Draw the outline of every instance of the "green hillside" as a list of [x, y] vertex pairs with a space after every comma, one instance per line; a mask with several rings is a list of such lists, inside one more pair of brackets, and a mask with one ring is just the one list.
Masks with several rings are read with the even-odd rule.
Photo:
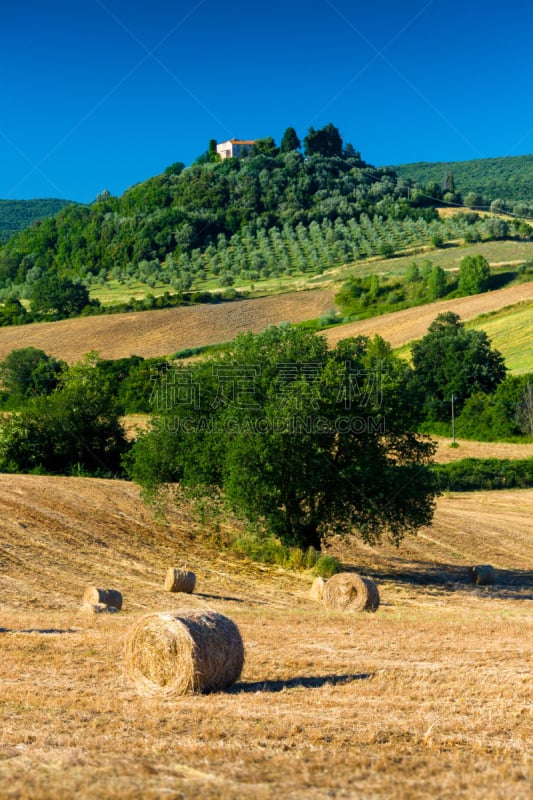
[[[434, 183], [443, 186], [448, 175], [452, 173], [456, 190], [464, 197], [469, 193], [480, 194], [487, 204], [499, 199], [506, 201], [508, 206], [524, 204], [533, 206], [533, 155], [481, 159], [456, 162], [437, 162], [433, 163], [421, 162], [392, 167], [399, 177], [423, 185]], [[525, 209], [519, 210], [515, 213], [525, 213]]]
[[0, 241], [5, 241], [12, 235], [32, 225], [35, 221], [56, 215], [59, 211], [70, 203], [70, 201], [50, 198], [50, 199], [14, 200], [0, 200]]
[[[161, 174], [128, 189], [120, 198], [104, 192], [90, 206], [70, 204], [53, 216], [12, 236], [0, 249], [0, 300], [8, 301], [0, 311], [0, 324], [56, 319], [103, 311], [95, 296], [102, 289], [123, 287], [126, 293], [140, 284], [147, 288], [148, 297], [119, 310], [138, 310], [213, 299], [213, 292], [230, 299], [237, 292], [252, 290], [257, 282], [282, 281], [300, 275], [305, 282], [329, 269], [374, 258], [387, 258], [454, 243], [531, 238], [531, 228], [522, 222], [482, 217], [468, 210], [452, 217], [440, 217], [435, 208], [448, 195], [435, 185], [430, 193], [413, 189], [391, 169], [369, 166], [351, 144], [345, 144], [331, 122], [318, 132], [311, 128], [302, 148], [295, 133], [289, 146], [285, 135], [279, 149], [270, 137], [256, 143], [250, 154], [221, 161], [211, 147], [188, 168], [177, 161]], [[155, 299], [151, 292], [166, 295]]]

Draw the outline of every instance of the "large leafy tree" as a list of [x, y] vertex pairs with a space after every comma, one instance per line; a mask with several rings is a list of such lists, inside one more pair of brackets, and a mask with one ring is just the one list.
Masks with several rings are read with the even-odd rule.
[[506, 368], [502, 354], [491, 347], [490, 341], [485, 331], [465, 328], [458, 315], [452, 312], [447, 312], [438, 315], [429, 327], [427, 335], [412, 346], [412, 358], [414, 370], [412, 384], [418, 394], [419, 402], [427, 419], [447, 421], [450, 416], [451, 397], [454, 397], [456, 412], [460, 411], [468, 397], [477, 392], [492, 393], [505, 378]]
[[25, 308], [17, 297], [8, 297], [0, 307], [0, 326], [4, 326], [22, 324], [27, 320], [28, 316]]
[[32, 312], [35, 316], [48, 317], [59, 319], [79, 315], [84, 308], [89, 305], [90, 300], [88, 291], [84, 285], [67, 277], [61, 277], [50, 271], [37, 280], [33, 286], [30, 298]]
[[262, 155], [272, 157], [278, 155], [279, 151], [273, 138], [274, 137], [268, 137], [264, 138], [256, 140], [256, 141], [252, 149], [252, 155]]
[[285, 131], [281, 140], [280, 147], [280, 152], [284, 154], [301, 148], [301, 143], [299, 138], [294, 128], [289, 126]]
[[332, 534], [359, 533], [366, 541], [377, 541], [385, 532], [397, 543], [406, 534], [431, 521], [435, 488], [428, 464], [434, 448], [429, 440], [416, 434], [417, 410], [408, 393], [405, 366], [392, 355], [389, 345], [379, 339], [371, 341], [363, 337], [342, 342], [330, 352], [325, 339], [303, 330], [280, 326], [259, 335], [241, 335], [225, 354], [193, 366], [177, 367], [165, 373], [155, 394], [156, 404], [153, 427], [134, 446], [131, 475], [149, 493], [156, 493], [163, 484], [176, 481], [202, 495], [220, 491], [233, 509], [277, 536], [286, 544], [319, 547]]

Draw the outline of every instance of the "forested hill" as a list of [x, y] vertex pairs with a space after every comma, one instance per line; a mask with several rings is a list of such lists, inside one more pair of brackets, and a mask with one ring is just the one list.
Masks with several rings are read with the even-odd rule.
[[18, 200], [0, 200], [0, 241], [6, 241], [11, 235], [28, 227], [38, 220], [55, 215], [71, 201], [60, 199], [48, 198], [46, 199]]
[[[326, 221], [358, 219], [363, 215], [406, 216], [415, 205], [408, 201], [405, 188], [399, 188], [393, 171], [367, 165], [352, 147], [340, 144], [332, 151], [312, 151], [304, 156], [298, 147], [282, 153], [267, 139], [267, 145], [248, 156], [218, 161], [206, 154], [189, 168], [178, 162], [170, 166], [161, 174], [130, 188], [119, 198], [105, 192], [90, 206], [70, 205], [60, 211], [55, 218], [48, 218], [17, 234], [0, 251], [0, 288], [23, 284], [50, 270], [64, 276], [101, 280], [137, 277], [144, 280], [165, 268], [170, 282], [186, 273], [185, 287], [202, 267], [201, 254], [210, 249], [242, 246], [243, 251], [254, 251], [257, 271], [261, 271], [264, 259], [256, 242], [257, 235], [272, 230], [295, 229]], [[229, 271], [229, 259], [222, 259], [221, 272]], [[232, 268], [239, 267], [233, 257]]]
[[257, 141], [250, 154], [221, 161], [216, 153], [216, 142], [189, 167], [176, 162], [159, 175], [128, 189], [120, 198], [104, 192], [90, 205], [69, 204], [53, 217], [42, 219], [11, 237], [0, 249], [0, 297], [5, 300], [0, 325], [31, 321], [17, 298], [29, 298], [33, 321], [94, 312], [87, 290], [112, 280], [126, 286], [136, 280], [150, 287], [163, 284], [174, 292], [172, 302], [180, 303], [185, 294], [222, 286], [227, 293], [233, 285], [293, 274], [316, 274], [329, 267], [377, 255], [388, 257], [405, 248], [432, 242], [434, 246], [469, 235], [471, 241], [513, 235], [530, 235], [530, 229], [516, 230], [498, 219], [482, 220], [473, 213], [458, 214], [453, 220], [440, 220], [435, 208], [442, 201], [461, 205], [460, 193], [436, 184], [418, 188], [399, 178], [391, 168], [369, 166], [351, 144], [344, 144], [338, 130], [330, 123], [317, 132], [311, 127], [302, 147], [294, 129], [287, 129], [279, 149], [271, 137]]
[[[488, 203], [500, 199], [507, 201], [509, 205], [524, 203], [533, 205], [533, 155], [499, 157], [457, 162], [441, 162], [429, 163], [423, 162], [401, 165], [393, 168], [400, 177], [424, 185], [434, 181], [441, 186], [450, 174], [453, 175], [456, 190], [462, 194], [463, 198], [469, 193], [481, 195]], [[519, 208], [515, 213], [521, 213]]]

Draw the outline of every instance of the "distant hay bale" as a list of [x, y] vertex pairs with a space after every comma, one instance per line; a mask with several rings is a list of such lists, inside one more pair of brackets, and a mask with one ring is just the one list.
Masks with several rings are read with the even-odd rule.
[[192, 593], [195, 587], [196, 579], [195, 573], [193, 572], [171, 567], [169, 567], [166, 574], [164, 585], [165, 591], [173, 592]]
[[373, 580], [354, 573], [336, 573], [326, 583], [323, 590], [323, 603], [327, 609], [352, 613], [367, 611], [375, 612], [379, 606], [380, 600], [378, 588]]
[[227, 688], [237, 681], [240, 676], [244, 662], [244, 648], [239, 629], [233, 621], [222, 615], [211, 611], [193, 611], [183, 610], [178, 612], [150, 613], [141, 618], [127, 634], [125, 645], [125, 668], [138, 690], [151, 694], [183, 695], [190, 692], [197, 693], [221, 690]]
[[121, 592], [115, 589], [104, 589], [92, 586], [88, 586], [85, 591], [82, 600], [83, 604], [97, 607], [103, 605], [110, 611], [120, 611], [122, 607], [122, 596]]
[[470, 567], [469, 571], [472, 582], [476, 585], [481, 586], [495, 585], [496, 577], [494, 568], [490, 565], [478, 565]]
[[316, 600], [322, 600], [323, 596], [324, 587], [326, 583], [323, 577], [317, 577], [313, 582], [310, 592], [311, 597]]

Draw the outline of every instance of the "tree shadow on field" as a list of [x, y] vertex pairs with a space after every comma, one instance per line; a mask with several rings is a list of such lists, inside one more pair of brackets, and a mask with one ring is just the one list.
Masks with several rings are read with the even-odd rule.
[[246, 602], [244, 599], [236, 597], [230, 596], [224, 596], [212, 594], [208, 594], [199, 592], [194, 592], [195, 596], [210, 600], [217, 600], [229, 602], [233, 602], [242, 603]]
[[79, 631], [74, 629], [18, 629], [0, 628], [0, 633], [13, 634], [56, 634], [79, 633]]
[[352, 674], [333, 675], [315, 676], [305, 676], [288, 679], [271, 680], [252, 682], [239, 682], [226, 691], [231, 694], [267, 692], [268, 693], [275, 693], [290, 689], [299, 688], [320, 688], [327, 685], [335, 686], [350, 683], [356, 681], [369, 679], [373, 677], [373, 673], [356, 673]]
[[423, 586], [433, 590], [436, 594], [446, 591], [482, 592], [488, 596], [510, 599], [525, 600], [533, 600], [533, 570], [510, 570], [494, 568], [494, 574], [495, 580], [493, 585], [474, 585], [470, 571], [470, 566], [443, 564], [430, 565], [421, 561], [412, 561], [408, 564], [399, 563], [397, 569], [372, 569], [370, 576], [379, 584], [379, 580], [386, 580], [402, 585]]

